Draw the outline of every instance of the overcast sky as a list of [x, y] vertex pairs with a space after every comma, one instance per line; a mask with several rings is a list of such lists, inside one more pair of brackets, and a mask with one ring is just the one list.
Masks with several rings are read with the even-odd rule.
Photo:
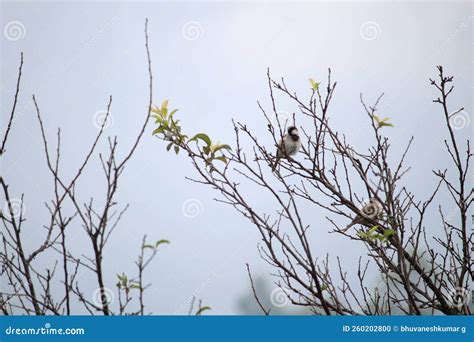
[[[222, 142], [233, 142], [232, 118], [247, 123], [258, 134], [264, 135], [266, 128], [255, 101], [269, 105], [266, 72], [267, 66], [276, 78], [283, 76], [295, 91], [307, 94], [309, 77], [325, 81], [328, 66], [338, 82], [331, 113], [337, 126], [350, 135], [355, 145], [365, 143], [364, 127], [360, 125], [363, 112], [358, 98], [361, 91], [370, 102], [385, 91], [381, 108], [385, 116], [390, 116], [397, 127], [390, 133], [396, 154], [412, 134], [417, 135], [408, 162], [413, 164], [407, 183], [423, 196], [436, 182], [429, 170], [446, 167], [448, 158], [442, 148], [443, 127], [440, 109], [430, 101], [436, 96], [427, 79], [436, 76], [435, 65], [444, 64], [447, 73], [455, 75], [456, 91], [452, 98], [453, 110], [464, 105], [466, 124], [456, 132], [463, 138], [472, 137], [473, 47], [473, 22], [471, 2], [277, 2], [84, 2], [1, 2], [1, 123], [3, 129], [11, 106], [20, 52], [25, 54], [24, 76], [18, 114], [1, 168], [16, 198], [24, 191], [29, 245], [34, 247], [48, 214], [43, 202], [52, 199], [52, 179], [46, 168], [37, 121], [31, 106], [31, 94], [36, 95], [44, 117], [48, 138], [54, 142], [57, 126], [63, 131], [63, 171], [67, 177], [78, 167], [97, 131], [96, 117], [106, 108], [109, 95], [113, 95], [112, 120], [106, 133], [119, 138], [119, 153], [125, 153], [141, 127], [148, 101], [148, 80], [143, 30], [145, 18], [149, 18], [150, 46], [154, 79], [154, 104], [168, 98], [172, 107], [179, 108], [182, 121], [188, 132], [205, 131]], [[116, 273], [131, 272], [144, 233], [152, 240], [167, 239], [172, 243], [162, 248], [150, 270], [149, 279], [154, 284], [148, 293], [149, 309], [158, 314], [185, 313], [190, 295], [196, 295], [217, 314], [239, 314], [238, 298], [250, 294], [245, 264], [249, 262], [255, 273], [268, 276], [270, 269], [259, 257], [256, 246], [259, 240], [256, 229], [230, 208], [212, 200], [219, 194], [184, 178], [195, 175], [187, 157], [166, 152], [164, 145], [151, 137], [150, 127], [122, 178], [118, 196], [121, 206], [130, 203], [131, 207], [112, 237], [105, 256], [107, 282], [113, 289]], [[366, 251], [345, 238], [328, 233], [330, 228], [323, 216], [312, 215], [312, 208], [307, 205], [305, 214], [319, 233], [314, 238], [314, 254], [321, 257], [328, 253], [342, 257], [349, 271], [359, 255], [365, 255]], [[96, 156], [78, 186], [80, 196], [84, 202], [104, 188], [104, 179]], [[78, 255], [91, 249], [77, 220], [72, 250]], [[84, 272], [79, 280], [90, 294], [97, 286], [93, 276]], [[273, 210], [256, 191], [252, 200], [267, 211]], [[296, 109], [284, 102], [279, 110], [293, 113]], [[197, 216], [192, 212], [194, 204], [197, 209]]]

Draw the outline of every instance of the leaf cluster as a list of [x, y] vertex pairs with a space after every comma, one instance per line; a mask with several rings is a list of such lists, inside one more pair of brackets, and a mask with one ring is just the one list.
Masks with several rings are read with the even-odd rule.
[[182, 133], [182, 130], [178, 120], [175, 120], [174, 115], [177, 113], [178, 109], [169, 110], [168, 106], [169, 101], [165, 99], [160, 107], [153, 106], [151, 117], [155, 119], [155, 123], [157, 126], [151, 134], [169, 142], [166, 148], [168, 152], [172, 147], [177, 155], [182, 148], [192, 153], [191, 147], [188, 145], [192, 142], [195, 142], [198, 150], [204, 160], [206, 165], [212, 169], [213, 169], [213, 162], [217, 160], [227, 164], [228, 160], [224, 153], [224, 150], [231, 151], [231, 148], [229, 144], [213, 143], [210, 137], [205, 133], [199, 133], [188, 139], [187, 135]]
[[378, 225], [374, 225], [366, 232], [362, 232], [362, 231], [357, 233], [358, 236], [364, 239], [375, 241], [376, 240], [383, 242], [387, 241], [389, 237], [395, 234], [395, 231], [392, 229], [387, 229], [381, 234], [377, 231], [380, 227]]

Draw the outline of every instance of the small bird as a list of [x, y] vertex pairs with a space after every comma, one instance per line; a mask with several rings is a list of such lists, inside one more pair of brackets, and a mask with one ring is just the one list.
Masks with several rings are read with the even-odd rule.
[[301, 141], [299, 136], [298, 129], [294, 126], [290, 126], [287, 130], [287, 134], [285, 134], [278, 144], [277, 148], [276, 159], [274, 164], [272, 168], [273, 172], [275, 170], [280, 160], [284, 157], [289, 157], [294, 155], [300, 150], [301, 146]]
[[378, 219], [382, 218], [382, 214], [383, 208], [379, 201], [373, 198], [372, 198], [363, 205], [359, 212], [349, 225], [340, 231], [345, 232], [353, 226], [358, 224], [369, 225], [368, 219]]

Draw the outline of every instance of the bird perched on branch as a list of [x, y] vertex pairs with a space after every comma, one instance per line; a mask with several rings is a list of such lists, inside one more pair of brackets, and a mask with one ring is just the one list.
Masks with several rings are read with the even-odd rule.
[[290, 126], [287, 130], [287, 134], [285, 134], [278, 144], [277, 148], [276, 159], [272, 169], [274, 171], [282, 158], [285, 157], [287, 158], [297, 153], [301, 147], [301, 141], [299, 136], [298, 129], [294, 126]]
[[359, 224], [368, 225], [372, 224], [368, 221], [371, 219], [380, 219], [382, 216], [383, 208], [381, 204], [378, 200], [372, 198], [363, 205], [359, 212], [349, 225], [340, 231], [345, 232], [350, 228], [355, 225]]

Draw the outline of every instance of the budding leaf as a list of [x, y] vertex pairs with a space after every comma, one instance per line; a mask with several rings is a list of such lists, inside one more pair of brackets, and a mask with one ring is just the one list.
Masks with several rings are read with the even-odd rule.
[[161, 113], [164, 118], [166, 118], [168, 113], [168, 105], [169, 101], [168, 100], [164, 100], [161, 107]]
[[155, 118], [155, 124], [160, 123], [163, 121], [162, 117], [158, 115], [151, 115], [152, 118]]
[[154, 106], [152, 106], [151, 112], [153, 112], [160, 115], [161, 117], [161, 108]]
[[[170, 119], [179, 109], [175, 109], [171, 111], [169, 115]], [[176, 124], [178, 122], [177, 120]]]
[[224, 162], [226, 165], [228, 162], [228, 161], [226, 157], [224, 156], [217, 156], [219, 157], [215, 157], [214, 159]]
[[389, 127], [393, 127], [395, 126], [391, 123], [387, 121], [391, 119], [387, 117], [382, 119], [377, 116], [378, 115], [373, 115], [373, 119], [377, 122], [379, 128], [382, 127], [386, 126]]
[[211, 307], [207, 306], [205, 306], [201, 308], [196, 312], [196, 316], [197, 316], [201, 315], [204, 311], [209, 310], [211, 310]]
[[118, 281], [117, 286], [127, 287], [128, 278], [123, 272], [122, 275], [117, 274], [117, 278], [119, 279], [119, 283]]
[[370, 235], [374, 233], [379, 227], [380, 226], [377, 225], [373, 226], [369, 229], [368, 234]]
[[216, 144], [211, 146], [211, 151], [215, 153], [216, 152], [223, 149], [229, 150], [229, 151], [233, 149], [227, 144]]
[[391, 236], [395, 235], [397, 233], [392, 229], [387, 229], [383, 234], [384, 238], [387, 239]]
[[152, 135], [154, 135], [159, 134], [164, 132], [164, 128], [163, 126], [159, 126], [159, 127], [155, 129], [152, 133]]
[[310, 78], [309, 77], [309, 81], [311, 85], [312, 90], [317, 91], [319, 88], [320, 82], [316, 82], [314, 79]]
[[169, 244], [170, 242], [169, 240], [164, 239], [157, 241], [155, 244], [155, 248], [156, 248], [161, 244]]

